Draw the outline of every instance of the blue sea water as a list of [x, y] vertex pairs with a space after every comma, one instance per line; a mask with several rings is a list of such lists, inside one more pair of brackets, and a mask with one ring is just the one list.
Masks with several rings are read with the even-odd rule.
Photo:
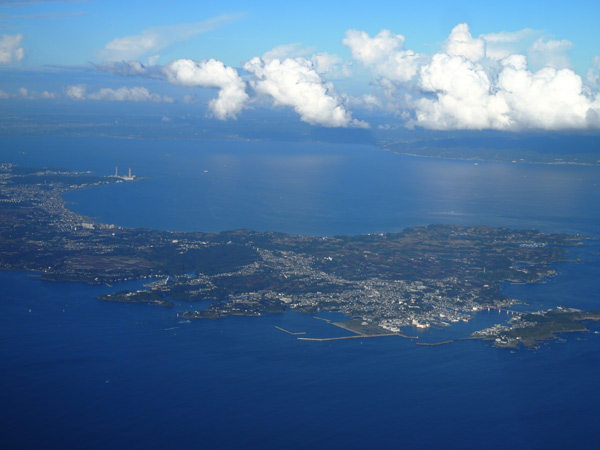
[[[345, 332], [311, 316], [293, 313], [256, 318], [233, 318], [216, 321], [185, 321], [176, 317], [187, 305], [179, 303], [173, 308], [99, 302], [97, 295], [119, 288], [71, 283], [49, 283], [28, 272], [0, 272], [0, 383], [0, 445], [4, 448], [423, 448], [595, 448], [600, 391], [600, 325], [590, 325], [591, 333], [572, 334], [535, 350], [504, 351], [478, 341], [462, 341], [435, 347], [416, 346], [411, 339], [389, 338], [303, 343], [275, 326], [317, 337], [341, 335]], [[144, 180], [69, 193], [65, 198], [73, 210], [116, 225], [182, 230], [218, 231], [239, 228], [325, 235], [396, 231], [408, 226], [436, 223], [478, 224], [581, 234], [600, 239], [600, 168], [438, 160], [395, 155], [364, 146], [260, 142], [144, 141], [88, 138], [2, 138], [1, 160], [32, 166], [48, 165], [105, 174], [131, 169]], [[503, 287], [505, 294], [524, 300], [533, 308], [568, 306], [600, 310], [600, 244], [593, 239], [584, 246], [571, 249], [569, 255], [583, 260], [556, 264], [558, 276], [542, 284]], [[464, 326], [430, 332], [431, 341], [464, 336], [472, 328], [501, 320], [496, 313], [481, 313]]]

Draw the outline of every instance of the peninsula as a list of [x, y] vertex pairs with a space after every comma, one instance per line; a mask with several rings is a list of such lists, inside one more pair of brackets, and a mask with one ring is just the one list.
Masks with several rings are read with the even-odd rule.
[[[131, 279], [150, 278], [146, 287], [140, 290], [115, 292], [99, 297], [106, 301], [150, 303], [169, 307], [176, 301], [190, 301], [190, 309], [180, 315], [192, 319], [214, 319], [237, 315], [256, 316], [293, 310], [303, 312], [338, 311], [354, 319], [344, 327], [360, 335], [387, 335], [401, 332], [405, 327], [424, 328], [470, 320], [474, 313], [489, 308], [511, 308], [516, 302], [500, 294], [499, 282], [526, 283], [538, 282], [556, 274], [551, 264], [565, 259], [565, 247], [583, 244], [583, 236], [476, 226], [436, 225], [409, 228], [396, 233], [325, 237], [287, 235], [280, 233], [239, 230], [216, 233], [189, 233], [127, 228], [100, 223], [72, 212], [64, 204], [62, 196], [66, 191], [124, 181], [114, 176], [98, 177], [90, 174], [46, 168], [30, 169], [4, 163], [0, 168], [0, 269], [40, 271], [44, 280], [77, 281], [107, 284]], [[581, 321], [600, 319], [600, 313], [568, 311], [514, 316], [515, 323], [475, 333], [474, 338], [489, 340], [500, 346], [537, 342], [556, 332], [582, 330]], [[207, 307], [192, 307], [198, 300], [211, 302]], [[558, 327], [568, 319], [571, 325]]]

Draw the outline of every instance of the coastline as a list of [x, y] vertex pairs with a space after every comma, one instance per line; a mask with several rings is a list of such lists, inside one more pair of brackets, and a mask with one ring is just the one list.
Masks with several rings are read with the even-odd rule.
[[568, 161], [558, 161], [554, 162], [550, 161], [532, 161], [505, 159], [483, 158], [455, 157], [442, 155], [428, 155], [394, 150], [379, 146], [376, 145], [376, 148], [386, 152], [390, 152], [395, 154], [409, 156], [419, 158], [437, 159], [453, 161], [461, 161], [479, 163], [506, 163], [517, 164], [540, 165], [561, 165], [584, 166], [595, 167], [600, 166], [600, 162], [595, 163]]

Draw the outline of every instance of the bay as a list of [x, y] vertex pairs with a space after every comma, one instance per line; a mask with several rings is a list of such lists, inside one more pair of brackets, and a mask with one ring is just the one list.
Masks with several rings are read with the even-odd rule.
[[[310, 316], [292, 313], [264, 317], [187, 322], [176, 317], [187, 305], [178, 303], [173, 309], [97, 301], [96, 296], [112, 288], [74, 283], [46, 283], [29, 273], [1, 272], [0, 341], [1, 379], [0, 445], [4, 448], [191, 448], [397, 448], [402, 446], [428, 448], [577, 448], [594, 446], [600, 390], [600, 327], [591, 324], [591, 333], [570, 335], [535, 350], [506, 351], [475, 340], [434, 347], [417, 346], [409, 339], [389, 338], [309, 343], [277, 330], [274, 326], [322, 337], [344, 332]], [[45, 165], [106, 174], [132, 169], [143, 180], [69, 193], [65, 198], [73, 210], [116, 225], [191, 231], [217, 231], [240, 228], [314, 235], [352, 234], [396, 231], [405, 227], [433, 223], [452, 223], [530, 228], [600, 237], [600, 167], [558, 166], [423, 159], [383, 152], [367, 146], [260, 142], [141, 141], [92, 138], [2, 138], [2, 160], [29, 166]], [[596, 240], [568, 252], [584, 262], [557, 264], [558, 276], [541, 284], [503, 287], [505, 293], [528, 302], [534, 308], [562, 306], [599, 309], [600, 249]], [[483, 312], [471, 325], [497, 320]]]

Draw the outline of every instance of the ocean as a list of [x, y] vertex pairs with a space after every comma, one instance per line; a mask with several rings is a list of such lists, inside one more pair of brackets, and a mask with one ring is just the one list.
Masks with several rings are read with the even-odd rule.
[[[600, 324], [590, 324], [590, 333], [568, 334], [535, 350], [502, 350], [480, 341], [462, 341], [435, 347], [416, 346], [412, 340], [393, 337], [304, 343], [274, 327], [306, 332], [308, 336], [326, 337], [345, 333], [312, 316], [294, 313], [253, 318], [187, 321], [176, 316], [190, 306], [179, 302], [174, 308], [101, 302], [95, 297], [119, 288], [141, 286], [140, 280], [114, 287], [44, 282], [34, 273], [0, 271], [0, 383], [0, 445], [4, 448], [360, 448], [582, 448], [595, 446], [600, 398]], [[384, 152], [368, 146], [309, 143], [194, 141], [150, 141], [90, 138], [2, 138], [1, 160], [28, 166], [61, 167], [104, 175], [131, 170], [142, 180], [67, 193], [65, 199], [72, 210], [115, 225], [187, 231], [218, 231], [242, 228], [310, 235], [356, 234], [397, 231], [409, 226], [443, 223], [534, 228], [549, 232], [579, 233], [593, 238], [583, 246], [569, 249], [569, 256], [583, 261], [556, 264], [557, 276], [540, 284], [503, 286], [503, 293], [527, 302], [532, 310], [562, 306], [600, 310], [600, 166], [541, 165], [426, 159]], [[422, 333], [424, 339], [458, 338], [503, 318], [485, 311], [465, 325]]]

